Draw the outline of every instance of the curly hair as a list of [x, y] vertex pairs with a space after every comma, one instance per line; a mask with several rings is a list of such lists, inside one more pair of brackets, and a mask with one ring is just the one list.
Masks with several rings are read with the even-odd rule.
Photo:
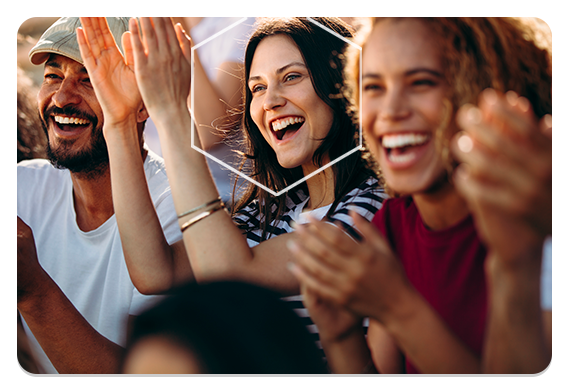
[[[551, 114], [552, 106], [552, 88], [551, 36], [549, 31], [544, 31], [530, 18], [503, 18], [493, 17], [485, 18], [463, 17], [461, 18], [416, 18], [424, 23], [436, 34], [437, 43], [441, 48], [444, 75], [449, 89], [446, 99], [447, 115], [447, 124], [454, 122], [454, 114], [462, 106], [467, 103], [477, 104], [478, 95], [488, 87], [504, 92], [512, 90], [528, 99], [536, 116], [540, 118], [546, 114]], [[358, 102], [360, 77], [358, 68], [359, 50], [351, 50], [347, 53], [348, 63], [346, 68], [347, 91], [351, 101]], [[363, 21], [355, 42], [363, 47], [375, 25], [385, 19], [400, 20], [404, 18], [370, 18]], [[454, 135], [441, 131], [437, 141], [442, 146], [445, 165], [449, 172], [453, 164], [447, 147], [449, 139]]]

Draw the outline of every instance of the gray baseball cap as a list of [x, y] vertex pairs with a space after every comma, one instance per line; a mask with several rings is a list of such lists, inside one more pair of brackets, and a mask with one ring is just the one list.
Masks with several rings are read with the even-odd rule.
[[[52, 53], [63, 55], [82, 64], [83, 62], [80, 52], [76, 36], [76, 28], [82, 26], [78, 17], [64, 17], [59, 19], [45, 31], [37, 43], [31, 50], [29, 54], [30, 61], [35, 65], [39, 65], [46, 61]], [[123, 55], [123, 50], [121, 42], [121, 38], [124, 32], [128, 30], [128, 25], [129, 17], [107, 17], [109, 27], [120, 50]]]

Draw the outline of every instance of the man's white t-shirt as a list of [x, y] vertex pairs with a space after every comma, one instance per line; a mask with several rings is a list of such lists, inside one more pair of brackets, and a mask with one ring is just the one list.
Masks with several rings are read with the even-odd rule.
[[[18, 184], [18, 215], [33, 231], [39, 262], [77, 309], [94, 328], [105, 337], [121, 346], [125, 346], [128, 315], [137, 315], [160, 298], [141, 295], [132, 284], [124, 259], [120, 237], [114, 215], [94, 231], [84, 232], [77, 226], [73, 200], [73, 189], [69, 170], [55, 169], [48, 161], [36, 159], [19, 163], [17, 176]], [[180, 240], [181, 236], [165, 170], [164, 161], [150, 151], [144, 163], [149, 190], [166, 237], [169, 243]], [[57, 373], [23, 320], [23, 324], [40, 371], [48, 373]]]

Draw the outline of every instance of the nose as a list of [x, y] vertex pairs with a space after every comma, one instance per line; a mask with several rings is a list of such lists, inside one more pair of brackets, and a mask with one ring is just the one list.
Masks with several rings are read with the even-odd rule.
[[52, 97], [53, 102], [57, 107], [61, 108], [65, 107], [69, 105], [77, 105], [81, 102], [82, 98], [80, 94], [78, 93], [76, 85], [67, 79], [64, 79], [59, 85], [57, 90], [54, 93]]
[[269, 111], [274, 109], [280, 107], [284, 106], [286, 104], [286, 100], [281, 93], [280, 89], [276, 86], [272, 86], [267, 88], [264, 99], [263, 103], [263, 107], [265, 111]]
[[382, 102], [382, 106], [380, 112], [380, 116], [382, 120], [393, 121], [397, 121], [408, 118], [410, 114], [408, 98], [403, 94], [403, 91], [401, 87], [396, 88], [389, 88]]

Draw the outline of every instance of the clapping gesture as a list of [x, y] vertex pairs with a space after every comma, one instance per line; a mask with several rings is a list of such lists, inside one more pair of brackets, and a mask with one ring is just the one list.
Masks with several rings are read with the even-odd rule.
[[135, 19], [131, 19], [129, 25], [131, 33], [124, 37], [124, 46], [131, 49], [135, 64], [135, 73], [142, 96], [148, 111], [152, 114], [157, 111], [161, 113], [169, 108], [177, 109], [179, 105], [186, 109], [188, 95], [190, 90], [190, 58], [191, 42], [179, 23], [174, 27], [170, 18], [140, 18], [140, 23]]
[[83, 27], [77, 29], [77, 36], [80, 52], [92, 83], [95, 92], [104, 114], [105, 131], [117, 125], [122, 125], [129, 120], [135, 120], [134, 125], [137, 121], [137, 115], [143, 107], [141, 96], [138, 89], [133, 67], [133, 56], [129, 39], [126, 39], [129, 33], [124, 34], [123, 44], [125, 57], [120, 52], [105, 18], [80, 18]]

